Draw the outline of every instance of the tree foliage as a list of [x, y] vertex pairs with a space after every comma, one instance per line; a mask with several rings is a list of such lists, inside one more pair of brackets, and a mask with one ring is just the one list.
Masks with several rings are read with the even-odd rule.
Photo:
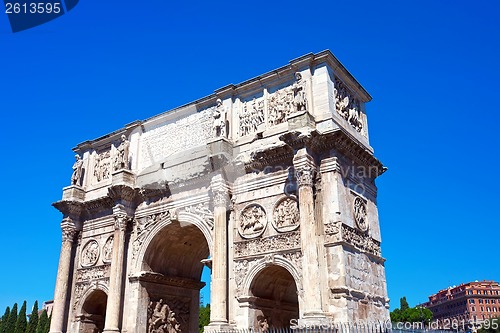
[[10, 312], [10, 307], [7, 306], [7, 307], [4, 314], [1, 319], [0, 326], [0, 333], [6, 333], [6, 326], [9, 318]]
[[210, 304], [205, 305], [207, 306], [200, 306], [199, 317], [199, 332], [202, 333], [204, 332], [204, 327], [208, 325], [210, 322]]
[[47, 313], [47, 312], [44, 308], [39, 318], [38, 323], [36, 330], [36, 333], [46, 333], [46, 327], [49, 320]]
[[17, 319], [17, 307], [18, 309], [17, 303], [15, 303], [12, 308], [9, 315], [9, 318], [5, 326], [4, 331], [6, 333], [13, 333], [15, 330]]
[[19, 312], [16, 323], [14, 333], [24, 333], [26, 332], [27, 324], [26, 309], [27, 305], [26, 301], [24, 301]]
[[35, 301], [35, 302], [32, 309], [31, 316], [30, 314], [28, 325], [25, 332], [28, 333], [36, 333], [36, 331], [39, 319], [38, 312], [38, 301]]
[[416, 307], [410, 308], [406, 300], [406, 296], [400, 299], [400, 307], [402, 308], [397, 308], [393, 310], [390, 314], [390, 318], [392, 322], [421, 322], [428, 323], [432, 320], [433, 314], [429, 309], [422, 307]]

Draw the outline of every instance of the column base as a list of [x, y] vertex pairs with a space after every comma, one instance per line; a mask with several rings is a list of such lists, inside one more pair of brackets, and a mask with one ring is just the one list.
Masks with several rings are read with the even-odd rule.
[[208, 332], [206, 333], [213, 332], [221, 332], [233, 330], [235, 329], [235, 326], [227, 323], [228, 322], [214, 322], [204, 327], [204, 332]]
[[118, 333], [116, 332], [120, 333], [121, 332], [120, 329], [116, 328], [117, 329], [112, 328], [110, 329], [105, 329], [104, 328], [103, 333]]

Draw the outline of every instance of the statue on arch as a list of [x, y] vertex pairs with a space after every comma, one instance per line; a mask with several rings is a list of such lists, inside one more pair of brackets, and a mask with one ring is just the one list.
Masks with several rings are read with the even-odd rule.
[[80, 185], [82, 174], [83, 161], [78, 154], [74, 156], [76, 160], [72, 168], [73, 168], [73, 173], [71, 178], [71, 182], [73, 186], [74, 185], [80, 186]]
[[115, 156], [114, 165], [114, 169], [115, 171], [123, 169], [129, 169], [128, 163], [129, 149], [130, 144], [125, 135], [122, 135], [121, 138], [122, 141], [118, 147], [117, 146], [117, 151]]
[[217, 104], [214, 110], [213, 117], [213, 129], [214, 137], [226, 137], [226, 132], [225, 115], [221, 99], [217, 99]]

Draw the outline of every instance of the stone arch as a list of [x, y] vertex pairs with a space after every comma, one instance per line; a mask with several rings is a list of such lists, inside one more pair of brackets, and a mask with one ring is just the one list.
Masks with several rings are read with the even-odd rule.
[[137, 271], [141, 270], [147, 249], [154, 238], [161, 230], [167, 226], [173, 222], [171, 221], [177, 221], [182, 224], [185, 223], [191, 224], [197, 227], [201, 231], [204, 236], [209, 248], [210, 256], [212, 258], [213, 250], [213, 243], [212, 228], [204, 219], [199, 216], [195, 214], [184, 211], [177, 213], [175, 217], [169, 216], [161, 220], [149, 231], [142, 244], [137, 257], [135, 265]]
[[299, 293], [303, 290], [302, 284], [301, 275], [295, 265], [291, 261], [280, 255], [268, 255], [260, 260], [254, 265], [248, 271], [242, 284], [242, 291], [244, 295], [250, 295], [251, 293], [250, 289], [253, 281], [258, 274], [267, 267], [274, 265], [279, 266], [285, 269], [290, 273], [294, 280]]
[[107, 309], [108, 288], [104, 284], [100, 284], [99, 281], [95, 281], [89, 286], [83, 294], [80, 301], [77, 312], [78, 332], [83, 333], [89, 333], [102, 332], [104, 329], [105, 320]]

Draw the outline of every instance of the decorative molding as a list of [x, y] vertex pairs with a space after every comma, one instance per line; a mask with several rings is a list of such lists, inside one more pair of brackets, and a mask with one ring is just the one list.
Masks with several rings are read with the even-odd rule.
[[239, 221], [238, 230], [241, 237], [246, 238], [254, 238], [260, 236], [264, 231], [267, 225], [267, 216], [266, 212], [262, 206], [257, 204], [250, 204], [243, 209], [240, 214]]
[[328, 244], [342, 243], [340, 242], [346, 243], [352, 246], [359, 251], [368, 253], [376, 256], [381, 258], [381, 253], [380, 242], [372, 238], [366, 233], [356, 229], [348, 226], [340, 222], [333, 222], [325, 225], [325, 233], [326, 237], [325, 242]]
[[298, 166], [295, 168], [296, 172], [296, 177], [299, 188], [303, 186], [313, 187], [314, 183], [315, 176], [316, 170], [310, 164], [306, 164], [302, 166]]
[[210, 228], [211, 229], [213, 229], [214, 225], [214, 213], [209, 209], [209, 205], [208, 202], [204, 202], [206, 203], [200, 203], [196, 205], [186, 206], [183, 210], [186, 212], [198, 215], [199, 216], [205, 221]]
[[292, 232], [284, 233], [264, 238], [260, 238], [234, 243], [235, 257], [243, 257], [273, 252], [277, 252], [300, 248], [300, 231], [297, 230]]
[[300, 216], [299, 212], [298, 201], [290, 197], [286, 197], [279, 200], [274, 209], [272, 222], [273, 226], [277, 231], [282, 232], [286, 232], [294, 230], [298, 228], [300, 223]]
[[133, 219], [126, 214], [127, 213], [117, 212], [119, 213], [114, 213], [115, 222], [114, 226], [115, 230], [126, 231], [128, 224]]
[[97, 241], [93, 239], [91, 239], [84, 245], [81, 251], [80, 259], [80, 263], [82, 267], [87, 267], [94, 266], [97, 262], [99, 258], [100, 253], [99, 249], [99, 245]]
[[109, 277], [110, 265], [102, 265], [100, 266], [96, 266], [88, 268], [82, 268], [77, 270], [76, 279], [77, 282], [93, 280], [106, 278]]

